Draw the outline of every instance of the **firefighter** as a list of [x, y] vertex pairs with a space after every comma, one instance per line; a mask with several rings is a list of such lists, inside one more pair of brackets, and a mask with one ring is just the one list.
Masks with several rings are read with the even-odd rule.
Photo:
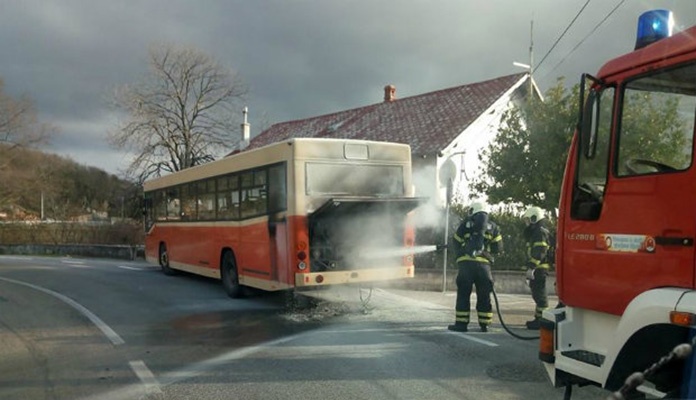
[[522, 217], [526, 225], [524, 232], [524, 239], [527, 247], [526, 276], [535, 304], [535, 308], [534, 319], [526, 322], [527, 329], [534, 330], [538, 330], [543, 311], [548, 308], [548, 299], [546, 289], [546, 281], [550, 266], [550, 256], [549, 252], [551, 240], [551, 235], [545, 224], [545, 219], [543, 211], [541, 208], [535, 206], [527, 208]]
[[458, 267], [457, 284], [457, 294], [455, 316], [455, 324], [447, 326], [450, 331], [467, 332], [470, 319], [470, 297], [472, 290], [472, 285], [476, 287], [477, 300], [476, 304], [477, 320], [482, 332], [487, 332], [493, 316], [491, 301], [491, 293], [493, 289], [493, 281], [491, 271], [491, 266], [494, 254], [498, 254], [502, 249], [502, 237], [496, 224], [489, 220], [487, 205], [479, 201], [472, 203], [468, 210], [468, 215], [460, 224], [454, 236], [456, 248], [456, 262]]

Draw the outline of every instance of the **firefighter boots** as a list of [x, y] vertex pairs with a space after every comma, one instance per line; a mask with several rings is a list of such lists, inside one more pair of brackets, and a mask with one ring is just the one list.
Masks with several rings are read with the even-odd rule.
[[450, 325], [448, 326], [448, 330], [452, 331], [461, 332], [467, 332], [468, 330], [468, 328], [466, 324], [460, 323], [456, 323], [452, 325]]
[[526, 324], [526, 328], [529, 330], [539, 330], [540, 328], [540, 323], [538, 319], [533, 319], [535, 320], [527, 321]]

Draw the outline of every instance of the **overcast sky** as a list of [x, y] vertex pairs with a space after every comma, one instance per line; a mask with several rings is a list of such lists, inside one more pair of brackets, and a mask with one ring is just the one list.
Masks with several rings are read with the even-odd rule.
[[[524, 71], [512, 62], [529, 63], [530, 22], [533, 18], [535, 79], [544, 92], [562, 75], [571, 83], [578, 82], [580, 72], [594, 73], [606, 59], [631, 51], [635, 42], [637, 16], [648, 9], [667, 8], [675, 13], [676, 31], [696, 24], [696, 0], [592, 0], [552, 51], [548, 52], [588, 0], [283, 0], [171, 1], [7, 0], [0, 3], [0, 77], [10, 95], [28, 94], [35, 102], [41, 121], [57, 126], [59, 131], [48, 150], [115, 174], [127, 165], [128, 157], [108, 147], [105, 133], [115, 125], [115, 115], [106, 100], [116, 86], [137, 82], [147, 71], [147, 52], [150, 44], [165, 43], [199, 48], [237, 72], [250, 90], [247, 100], [253, 137], [262, 125], [320, 115], [381, 102], [385, 84], [395, 84], [397, 99]], [[603, 24], [596, 26], [620, 3], [619, 7]]]

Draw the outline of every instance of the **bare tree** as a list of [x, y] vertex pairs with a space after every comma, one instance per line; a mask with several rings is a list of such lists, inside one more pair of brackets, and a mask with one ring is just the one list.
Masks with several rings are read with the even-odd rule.
[[224, 67], [207, 54], [192, 48], [179, 48], [169, 45], [152, 47], [149, 54], [150, 71], [144, 82], [123, 87], [117, 90], [114, 98], [116, 107], [129, 116], [119, 124], [117, 131], [110, 132], [110, 141], [116, 148], [128, 151], [135, 155], [127, 171], [131, 175], [136, 176], [139, 181], [165, 173], [178, 171], [210, 161], [230, 150], [236, 143], [237, 135], [233, 134], [238, 125], [239, 107], [235, 107], [248, 91], [236, 73]]
[[3, 80], [0, 78], [0, 182], [4, 182], [0, 186], [0, 209], [4, 209], [9, 205], [16, 204], [17, 196], [10, 188], [10, 184], [16, 181], [17, 177], [12, 175], [13, 171], [9, 171], [8, 167], [15, 156], [20, 157], [23, 152], [17, 151], [23, 148], [30, 148], [47, 142], [49, 138], [54, 132], [54, 127], [38, 122], [36, 110], [32, 101], [26, 96], [15, 98], [5, 93]]
[[11, 154], [14, 149], [32, 147], [46, 142], [53, 132], [53, 128], [46, 124], [39, 123], [37, 117], [36, 111], [32, 101], [25, 96], [16, 99], [8, 95], [4, 92], [4, 83], [0, 78], [0, 170], [9, 163]]

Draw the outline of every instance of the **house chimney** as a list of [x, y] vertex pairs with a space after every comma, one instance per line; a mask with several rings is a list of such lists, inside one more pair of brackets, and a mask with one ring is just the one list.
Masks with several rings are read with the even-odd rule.
[[241, 139], [239, 145], [239, 149], [242, 150], [248, 146], [250, 142], [250, 125], [247, 120], [248, 107], [244, 107], [243, 112], [243, 122], [241, 125]]
[[384, 101], [386, 102], [390, 102], [396, 100], [396, 94], [395, 96], [396, 88], [394, 85], [388, 85], [384, 87]]

